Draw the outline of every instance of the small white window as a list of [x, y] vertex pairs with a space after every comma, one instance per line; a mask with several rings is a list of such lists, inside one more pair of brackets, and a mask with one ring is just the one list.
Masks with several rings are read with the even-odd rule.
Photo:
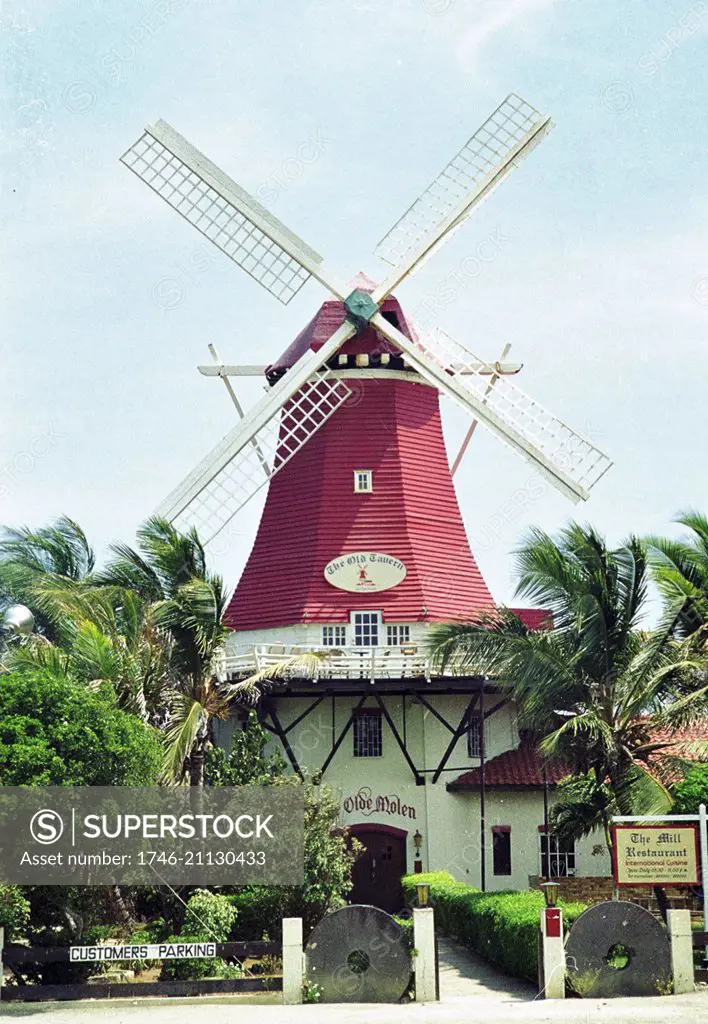
[[323, 646], [328, 646], [338, 647], [346, 645], [346, 627], [343, 625], [331, 625], [322, 627], [322, 640]]
[[377, 611], [369, 611], [367, 612], [358, 612], [352, 613], [352, 620], [354, 631], [354, 645], [358, 646], [369, 647], [378, 646], [379, 642], [379, 629], [381, 613]]
[[410, 642], [410, 625], [395, 625], [387, 625], [387, 644], [390, 646], [396, 646]]
[[355, 493], [371, 493], [373, 490], [373, 474], [371, 470], [354, 470], [354, 489]]

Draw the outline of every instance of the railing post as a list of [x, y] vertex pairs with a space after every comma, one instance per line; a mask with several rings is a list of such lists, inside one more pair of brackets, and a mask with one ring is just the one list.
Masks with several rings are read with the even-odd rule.
[[2, 998], [3, 975], [4, 971], [3, 957], [4, 939], [4, 927], [0, 925], [0, 1001]]
[[284, 1005], [295, 1005], [303, 1002], [303, 994], [304, 957], [303, 950], [303, 926], [301, 918], [286, 918], [282, 920], [283, 938], [283, 987], [282, 1000]]
[[415, 985], [415, 1002], [432, 1002], [436, 1000], [436, 960], [434, 918], [434, 911], [432, 907], [413, 908], [414, 947], [416, 951], [414, 961]]
[[693, 951], [690, 910], [686, 909], [668, 909], [667, 914], [667, 924], [670, 940], [673, 982], [675, 995], [688, 993], [695, 991], [694, 976]]
[[562, 911], [557, 907], [543, 907], [540, 912], [541, 933], [540, 937], [541, 953], [540, 962], [541, 972], [540, 985], [541, 989], [540, 994], [545, 999], [565, 999], [565, 975], [566, 971]]

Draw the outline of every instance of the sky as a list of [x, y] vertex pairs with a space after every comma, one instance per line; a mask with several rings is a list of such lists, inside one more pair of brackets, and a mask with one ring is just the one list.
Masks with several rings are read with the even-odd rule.
[[[118, 162], [146, 124], [164, 118], [309, 243], [345, 281], [360, 270], [381, 281], [387, 268], [372, 252], [380, 238], [506, 95], [514, 90], [554, 120], [555, 129], [449, 242], [396, 293], [405, 308], [439, 325], [484, 358], [495, 360], [507, 342], [522, 367], [519, 386], [608, 452], [615, 465], [580, 507], [536, 479], [530, 467], [484, 430], [478, 430], [455, 480], [465, 524], [483, 574], [499, 603], [514, 600], [513, 551], [531, 525], [555, 532], [572, 517], [593, 523], [614, 545], [629, 533], [678, 533], [671, 520], [687, 506], [708, 511], [705, 447], [708, 308], [708, 0], [211, 0], [81, 0], [5, 0], [2, 12], [2, 345], [0, 363], [0, 524], [39, 526], [64, 513], [81, 523], [102, 558], [113, 541], [133, 541], [136, 527], [234, 424], [236, 414], [221, 382], [198, 374], [211, 342], [226, 363], [268, 363], [281, 353], [328, 295], [314, 280], [284, 307], [197, 233]], [[264, 496], [263, 491], [213, 544], [213, 564], [234, 587], [254, 539]], [[465, 412], [443, 399], [444, 428], [452, 459], [470, 421]], [[252, 379], [236, 384], [246, 407], [260, 398], [263, 383]]]

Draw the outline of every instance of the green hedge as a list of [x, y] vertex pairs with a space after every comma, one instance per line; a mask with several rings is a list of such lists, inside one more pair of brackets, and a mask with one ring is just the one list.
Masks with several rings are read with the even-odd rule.
[[[446, 872], [434, 872], [429, 874], [407, 875], [402, 880], [403, 890], [407, 901], [412, 905], [416, 902], [416, 884], [422, 881], [430, 885], [431, 902], [435, 907], [436, 924], [443, 932], [457, 939], [473, 951], [511, 975], [535, 982], [537, 978], [537, 960], [539, 911], [544, 905], [544, 895], [538, 890], [521, 891], [505, 891], [484, 893], [455, 879]], [[558, 902], [563, 910], [564, 922], [567, 928], [586, 908], [586, 904]]]

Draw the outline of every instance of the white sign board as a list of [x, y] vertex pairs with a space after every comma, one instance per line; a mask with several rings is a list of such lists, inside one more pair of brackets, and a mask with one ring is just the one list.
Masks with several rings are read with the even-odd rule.
[[393, 556], [376, 552], [353, 552], [334, 559], [327, 564], [324, 571], [325, 580], [333, 586], [339, 589], [354, 593], [376, 593], [390, 589], [398, 585], [405, 579], [407, 571], [403, 562]]
[[129, 960], [154, 960], [212, 958], [216, 956], [216, 944], [205, 942], [142, 944], [88, 946], [70, 947], [70, 960], [95, 962]]

